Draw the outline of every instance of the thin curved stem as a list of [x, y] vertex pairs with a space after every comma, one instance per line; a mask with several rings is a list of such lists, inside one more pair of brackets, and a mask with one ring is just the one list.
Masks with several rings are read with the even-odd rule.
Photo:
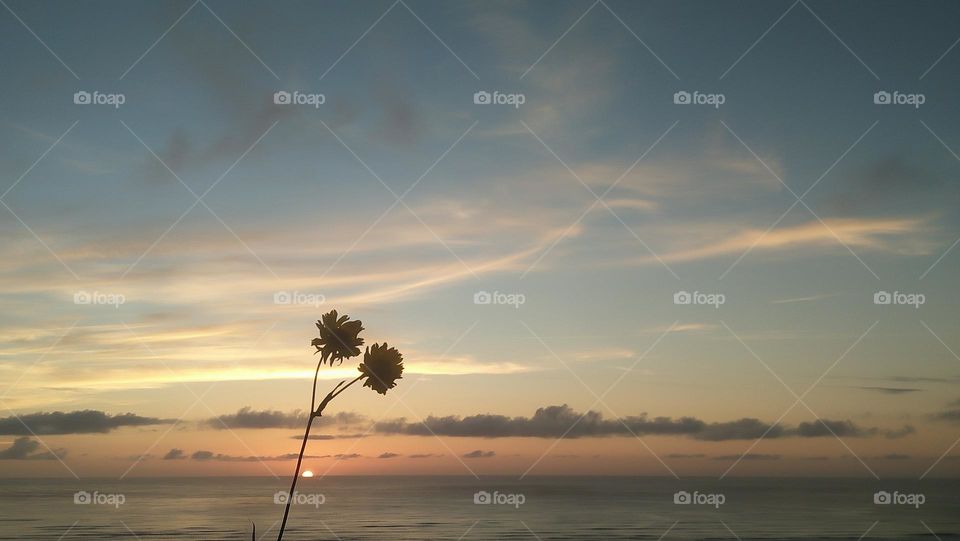
[[295, 496], [295, 489], [298, 479], [303, 457], [308, 440], [310, 431], [314, 417], [312, 411], [309, 416], [302, 443], [297, 462], [290, 489], [287, 496], [284, 513], [277, 540], [281, 541], [289, 513], [292, 502]]
[[283, 516], [278, 535], [277, 541], [281, 541], [289, 514], [292, 501], [294, 497], [296, 484], [299, 478], [302, 462], [312, 425], [314, 419], [321, 417], [323, 411], [330, 401], [358, 381], [366, 376], [366, 374], [362, 374], [345, 385], [343, 381], [337, 384], [325, 397], [321, 402], [319, 406], [314, 410], [315, 397], [316, 393], [316, 381], [321, 364], [318, 364], [317, 371], [315, 374], [313, 393], [311, 403], [311, 411], [309, 415], [295, 470], [288, 495]]
[[320, 361], [319, 361], [315, 370], [315, 374], [313, 382], [311, 401], [311, 412], [314, 411], [315, 407], [316, 390], [319, 371], [323, 363], [323, 358], [321, 357]]

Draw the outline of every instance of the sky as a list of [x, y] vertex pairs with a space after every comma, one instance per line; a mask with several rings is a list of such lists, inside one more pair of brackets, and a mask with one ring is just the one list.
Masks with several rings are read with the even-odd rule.
[[[331, 309], [363, 321], [366, 344], [387, 342], [404, 353], [405, 376], [386, 396], [351, 387], [315, 426], [304, 466], [318, 474], [769, 476], [956, 476], [960, 471], [960, 344], [957, 340], [960, 206], [958, 6], [947, 2], [621, 2], [250, 2], [9, 2], [0, 11], [0, 204], [0, 476], [96, 476], [289, 475], [309, 405], [316, 319]], [[356, 374], [358, 358], [320, 370], [319, 393]]]

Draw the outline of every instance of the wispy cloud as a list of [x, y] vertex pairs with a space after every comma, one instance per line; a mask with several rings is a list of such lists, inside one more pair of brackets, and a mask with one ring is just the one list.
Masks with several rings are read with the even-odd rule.
[[[873, 219], [829, 218], [822, 223], [816, 219], [795, 226], [782, 226], [769, 230], [739, 227], [731, 228], [725, 236], [719, 237], [715, 233], [704, 232], [711, 240], [685, 248], [662, 251], [657, 254], [667, 263], [695, 261], [731, 255], [740, 255], [749, 250], [754, 252], [792, 250], [831, 247], [844, 250], [838, 239], [852, 248], [894, 253], [906, 251], [931, 253], [936, 244], [923, 239], [931, 228], [925, 219], [913, 218], [877, 218]], [[654, 256], [645, 256], [634, 260], [639, 264], [659, 264]]]
[[772, 304], [781, 304], [802, 303], [811, 302], [828, 298], [835, 297], [837, 294], [818, 294], [814, 295], [781, 299], [771, 301]]

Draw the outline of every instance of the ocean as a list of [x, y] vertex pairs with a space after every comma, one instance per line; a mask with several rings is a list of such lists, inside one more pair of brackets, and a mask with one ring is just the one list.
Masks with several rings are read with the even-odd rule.
[[[684, 479], [636, 477], [529, 477], [519, 482], [516, 477], [442, 477], [418, 476], [361, 477], [301, 478], [284, 539], [294, 540], [326, 540], [513, 539], [544, 540], [709, 539], [739, 540], [770, 539], [836, 540], [923, 539], [929, 541], [960, 540], [960, 480], [905, 480], [773, 478]], [[145, 540], [250, 540], [252, 522], [256, 522], [258, 539], [275, 540], [288, 481], [271, 478], [99, 479], [100, 480], [0, 479], [0, 540], [140, 539]]]

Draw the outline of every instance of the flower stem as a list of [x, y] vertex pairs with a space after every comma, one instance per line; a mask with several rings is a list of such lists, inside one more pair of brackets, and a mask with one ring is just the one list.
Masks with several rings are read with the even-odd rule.
[[291, 485], [286, 502], [283, 518], [280, 527], [277, 541], [282, 541], [282, 537], [284, 532], [290, 509], [294, 496], [296, 486], [299, 476], [303, 458], [311, 429], [314, 419], [321, 417], [323, 411], [329, 402], [349, 387], [367, 375], [362, 374], [345, 385], [342, 381], [335, 386], [325, 397], [317, 408], [313, 410], [316, 394], [316, 380], [320, 365], [318, 363], [317, 372], [315, 372], [314, 385], [311, 403], [311, 411], [309, 416]]
[[[328, 402], [337, 396], [344, 391], [349, 387], [358, 381], [366, 377], [366, 374], [362, 374], [354, 379], [338, 390], [335, 388], [331, 393], [332, 396], [329, 396], [329, 399], [325, 399], [326, 402]], [[319, 409], [317, 417], [322, 412], [322, 408]]]

